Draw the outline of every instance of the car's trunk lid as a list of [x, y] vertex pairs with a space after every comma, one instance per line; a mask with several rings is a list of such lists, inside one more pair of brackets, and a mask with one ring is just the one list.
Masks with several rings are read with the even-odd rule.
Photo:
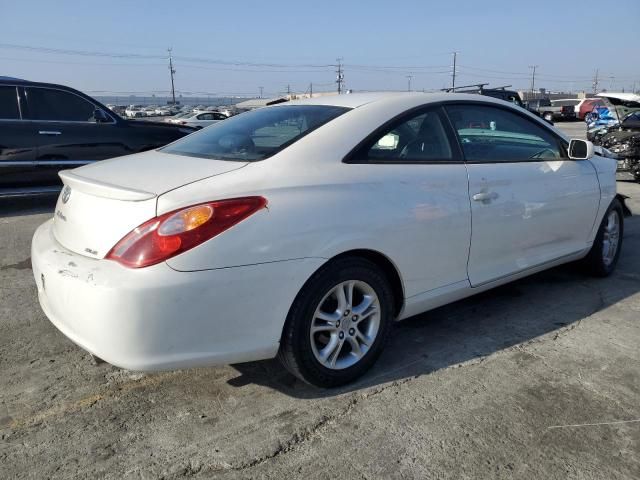
[[128, 189], [140, 190], [158, 195], [187, 184], [234, 170], [246, 166], [247, 162], [239, 162], [209, 159], [205, 158], [164, 153], [160, 151], [150, 151], [142, 153], [101, 161], [75, 169], [74, 173], [87, 179], [114, 185]]
[[54, 236], [61, 245], [76, 253], [94, 258], [104, 258], [118, 241], [135, 228], [156, 215], [157, 196], [189, 183], [241, 168], [247, 163], [214, 160], [150, 152], [101, 162], [74, 170], [59, 172], [64, 185], [57, 202], [53, 228]]

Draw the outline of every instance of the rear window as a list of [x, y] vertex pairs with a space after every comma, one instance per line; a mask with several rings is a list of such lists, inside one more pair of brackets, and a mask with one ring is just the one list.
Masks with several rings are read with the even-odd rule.
[[227, 119], [201, 131], [190, 135], [161, 149], [163, 152], [214, 159], [238, 161], [260, 161], [284, 149], [315, 129], [323, 125], [349, 110], [348, 108], [322, 105], [289, 105], [258, 109]]
[[17, 91], [15, 86], [0, 86], [0, 119], [19, 119], [20, 117], [17, 100]]

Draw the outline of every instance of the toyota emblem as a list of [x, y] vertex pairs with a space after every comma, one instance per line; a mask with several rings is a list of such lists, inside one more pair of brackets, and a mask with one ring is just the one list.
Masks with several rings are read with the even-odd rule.
[[71, 189], [69, 186], [65, 186], [62, 192], [62, 197], [61, 195], [62, 203], [65, 204], [69, 201], [71, 193]]

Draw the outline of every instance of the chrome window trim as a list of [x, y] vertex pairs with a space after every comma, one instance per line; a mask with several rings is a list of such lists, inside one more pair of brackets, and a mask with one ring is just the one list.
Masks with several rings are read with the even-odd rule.
[[[97, 125], [104, 124], [113, 124], [117, 123], [114, 117], [110, 114], [108, 108], [107, 110], [103, 110], [105, 114], [111, 118], [111, 122], [102, 122], [80, 121], [58, 120], [50, 120], [28, 119], [23, 119], [27, 121], [38, 122], [70, 123], [75, 124], [93, 124]], [[50, 90], [55, 90], [74, 95], [84, 101], [93, 105], [94, 109], [99, 108], [96, 104], [90, 101], [74, 92], [60, 88], [44, 86], [38, 86], [26, 85], [22, 87], [25, 89], [25, 95], [27, 103], [29, 102], [28, 97], [28, 93], [27, 89], [32, 88], [36, 88]]]
[[37, 166], [60, 165], [84, 165], [95, 162], [100, 160], [64, 160], [35, 160], [13, 161], [0, 161], [0, 168], [5, 167], [28, 166]]

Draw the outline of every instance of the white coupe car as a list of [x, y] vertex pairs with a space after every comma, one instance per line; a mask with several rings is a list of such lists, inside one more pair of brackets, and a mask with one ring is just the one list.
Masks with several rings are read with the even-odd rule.
[[239, 115], [156, 150], [97, 163], [61, 173], [64, 184], [53, 218], [38, 228], [32, 242], [32, 261], [40, 304], [52, 323], [79, 346], [112, 364], [129, 369], [146, 371], [242, 362], [279, 356], [287, 370], [309, 383], [328, 388], [352, 381], [375, 363], [393, 322], [560, 264], [579, 260], [594, 273], [605, 277], [614, 270], [622, 245], [623, 205], [616, 193], [615, 160], [596, 155], [590, 142], [566, 139], [559, 131], [519, 107], [484, 96], [464, 94], [374, 93], [328, 96], [264, 108]]
[[193, 127], [198, 128], [203, 128], [213, 124], [227, 119], [227, 116], [219, 112], [214, 112], [206, 111], [208, 112], [195, 113], [189, 117], [182, 118], [176, 123]]

